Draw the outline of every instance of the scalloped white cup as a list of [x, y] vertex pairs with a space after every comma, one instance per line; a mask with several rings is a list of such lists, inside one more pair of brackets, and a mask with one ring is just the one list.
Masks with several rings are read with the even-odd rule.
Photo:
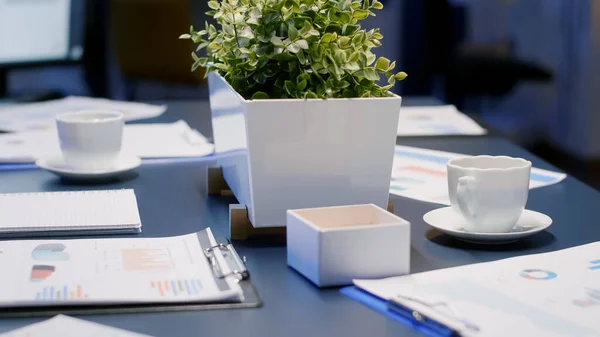
[[526, 206], [529, 190], [530, 175], [532, 166], [531, 162], [521, 158], [515, 158], [504, 156], [484, 156], [467, 157], [450, 160], [447, 165], [448, 177], [448, 190], [452, 208], [466, 219], [463, 230], [470, 232], [485, 233], [507, 233], [514, 227]]
[[122, 139], [124, 124], [124, 116], [121, 112], [108, 110], [86, 110], [82, 111], [62, 113], [56, 116], [56, 120], [60, 147], [66, 163], [69, 168], [87, 172], [103, 171], [113, 168], [121, 152]]

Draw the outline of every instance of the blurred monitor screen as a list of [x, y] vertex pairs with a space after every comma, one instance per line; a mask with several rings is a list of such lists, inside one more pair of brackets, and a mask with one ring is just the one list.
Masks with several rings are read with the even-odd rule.
[[85, 14], [84, 9], [84, 0], [0, 0], [0, 66], [30, 64], [58, 61], [77, 61], [81, 59], [83, 52], [83, 35]]

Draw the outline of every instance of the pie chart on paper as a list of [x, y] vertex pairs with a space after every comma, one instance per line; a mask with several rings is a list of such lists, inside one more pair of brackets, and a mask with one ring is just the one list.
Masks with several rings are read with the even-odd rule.
[[41, 244], [36, 247], [32, 252], [32, 256], [35, 260], [42, 261], [65, 261], [69, 260], [69, 253], [65, 252], [66, 246], [60, 243], [51, 243], [49, 244]]

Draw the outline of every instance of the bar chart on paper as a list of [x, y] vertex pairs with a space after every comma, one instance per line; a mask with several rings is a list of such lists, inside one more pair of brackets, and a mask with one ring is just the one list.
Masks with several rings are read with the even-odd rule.
[[183, 280], [175, 280], [153, 281], [150, 283], [152, 289], [162, 297], [171, 296], [177, 297], [178, 296], [186, 296], [195, 295], [199, 294], [202, 289], [202, 283], [200, 279], [185, 279]]
[[56, 301], [79, 300], [84, 300], [89, 298], [88, 294], [84, 292], [82, 285], [77, 285], [73, 286], [67, 285], [62, 286], [46, 286], [36, 293], [35, 298], [36, 301]]
[[[447, 170], [446, 166], [449, 160], [467, 156], [462, 154], [430, 150], [405, 146], [396, 146], [390, 188], [390, 193], [396, 195], [427, 202], [445, 205], [450, 205], [447, 184]], [[542, 187], [558, 183], [567, 177], [565, 174], [543, 170], [536, 168], [532, 168], [530, 184], [530, 188]]]

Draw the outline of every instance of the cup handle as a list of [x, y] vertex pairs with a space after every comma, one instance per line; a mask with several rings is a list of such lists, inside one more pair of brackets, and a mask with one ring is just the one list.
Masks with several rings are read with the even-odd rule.
[[477, 209], [476, 204], [476, 199], [474, 193], [475, 188], [476, 184], [476, 178], [469, 176], [463, 176], [458, 179], [457, 192], [457, 199], [460, 211], [469, 220], [473, 222], [476, 216], [475, 211]]

